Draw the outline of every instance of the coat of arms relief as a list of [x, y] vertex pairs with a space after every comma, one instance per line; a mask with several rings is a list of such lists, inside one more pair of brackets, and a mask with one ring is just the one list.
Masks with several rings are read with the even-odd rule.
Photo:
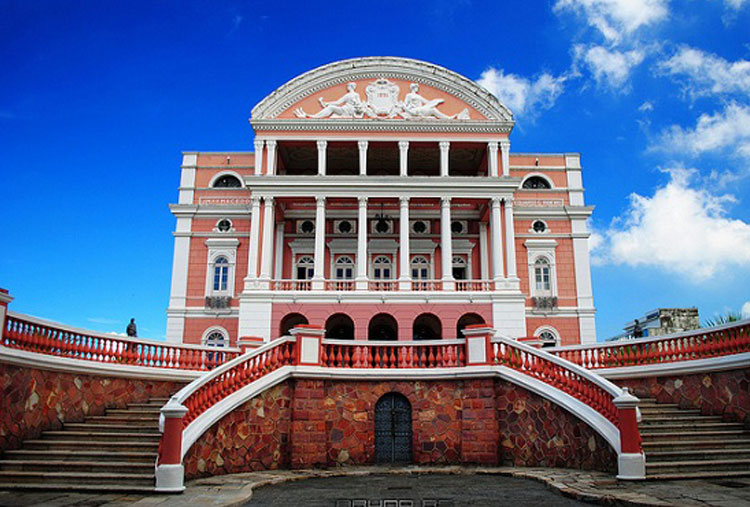
[[368, 85], [365, 90], [367, 98], [365, 102], [356, 90], [357, 84], [352, 81], [346, 85], [347, 92], [337, 100], [330, 102], [324, 101], [322, 97], [317, 98], [322, 110], [310, 115], [301, 108], [297, 108], [293, 113], [299, 118], [320, 118], [343, 119], [370, 118], [391, 119], [400, 118], [408, 120], [419, 119], [466, 120], [470, 119], [469, 110], [465, 109], [454, 115], [446, 115], [437, 108], [443, 103], [443, 99], [427, 99], [419, 94], [419, 84], [411, 83], [409, 87], [410, 91], [405, 96], [403, 101], [399, 100], [400, 89], [398, 85], [384, 78], [380, 78]]

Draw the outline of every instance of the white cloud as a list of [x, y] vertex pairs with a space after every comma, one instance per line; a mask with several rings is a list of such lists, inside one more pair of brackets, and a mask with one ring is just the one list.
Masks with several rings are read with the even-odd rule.
[[696, 170], [669, 170], [671, 178], [665, 186], [657, 189], [651, 198], [631, 193], [629, 206], [622, 217], [616, 219], [604, 234], [604, 245], [593, 253], [594, 264], [612, 263], [633, 266], [649, 266], [678, 274], [693, 282], [701, 282], [732, 267], [750, 269], [750, 224], [727, 216], [727, 203], [735, 201], [732, 196], [717, 196], [704, 189], [691, 187], [690, 181]]
[[640, 28], [664, 20], [669, 14], [667, 6], [669, 0], [557, 0], [554, 7], [555, 11], [569, 10], [585, 16], [588, 23], [599, 31], [609, 43], [618, 43], [625, 37], [630, 35]]
[[737, 10], [741, 9], [747, 2], [748, 4], [748, 0], [725, 0], [725, 3], [731, 8]]
[[750, 301], [746, 301], [743, 305], [741, 309], [741, 314], [743, 319], [750, 319]]
[[491, 92], [517, 116], [526, 116], [533, 118], [540, 110], [551, 108], [564, 89], [565, 76], [555, 77], [548, 73], [543, 73], [534, 81], [515, 74], [506, 73], [501, 69], [496, 69], [491, 67], [484, 71], [477, 82]]
[[638, 111], [644, 113], [648, 112], [653, 111], [654, 107], [652, 102], [648, 101], [646, 101], [639, 106]]
[[750, 60], [740, 60], [731, 62], [714, 54], [682, 45], [673, 56], [658, 65], [659, 70], [674, 77], [681, 78], [686, 93], [693, 97], [720, 94], [738, 93], [746, 95], [750, 93]]
[[573, 50], [575, 62], [583, 61], [594, 77], [598, 85], [607, 86], [615, 90], [627, 91], [626, 87], [631, 71], [644, 60], [645, 54], [642, 50], [633, 50], [625, 52], [616, 50], [609, 50], [602, 46], [596, 45], [587, 47], [583, 45], [576, 45]]
[[723, 111], [719, 111], [714, 114], [702, 114], [698, 119], [694, 128], [685, 128], [675, 125], [662, 132], [657, 144], [652, 145], [651, 149], [675, 152], [686, 152], [692, 155], [699, 155], [703, 153], [720, 150], [732, 150], [737, 155], [750, 158], [750, 106], [738, 104], [733, 102], [726, 105]]

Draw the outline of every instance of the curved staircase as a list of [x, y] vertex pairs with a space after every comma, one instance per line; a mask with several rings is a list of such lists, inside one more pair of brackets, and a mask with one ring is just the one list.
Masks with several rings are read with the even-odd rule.
[[0, 461], [0, 489], [67, 490], [80, 490], [130, 492], [153, 492], [155, 483], [154, 468], [160, 436], [158, 425], [160, 409], [169, 399], [152, 397], [147, 403], [130, 403], [127, 409], [107, 409], [104, 416], [89, 416], [81, 423], [66, 423], [59, 431], [44, 431], [38, 439], [24, 441], [21, 449], [6, 451]]
[[702, 415], [699, 409], [681, 409], [677, 404], [662, 404], [653, 399], [641, 399], [639, 407], [643, 416], [639, 426], [646, 458], [646, 478], [650, 480], [663, 480], [709, 478], [721, 478], [750, 476], [750, 432], [740, 423], [722, 421], [722, 416], [710, 416]]

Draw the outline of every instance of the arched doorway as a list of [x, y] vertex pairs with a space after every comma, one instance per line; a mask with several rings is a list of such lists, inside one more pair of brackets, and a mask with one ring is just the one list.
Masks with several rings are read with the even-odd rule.
[[289, 331], [295, 327], [301, 325], [305, 325], [309, 324], [308, 320], [304, 315], [297, 313], [292, 313], [283, 317], [281, 321], [279, 330], [280, 332], [279, 336], [285, 336], [289, 335]]
[[398, 339], [398, 324], [394, 317], [388, 314], [382, 313], [374, 316], [370, 321], [368, 327], [368, 340], [379, 341], [394, 341]]
[[468, 313], [461, 316], [457, 322], [456, 333], [457, 331], [456, 338], [464, 338], [463, 331], [468, 325], [485, 324], [485, 320], [479, 315], [475, 313]]
[[325, 334], [326, 338], [345, 340], [354, 340], [354, 332], [355, 328], [354, 323], [348, 315], [342, 313], [338, 313], [331, 316], [327, 319], [325, 328], [326, 332]]
[[442, 325], [439, 318], [433, 314], [427, 313], [418, 316], [413, 323], [413, 340], [437, 340], [442, 338]]
[[399, 393], [391, 392], [382, 396], [375, 405], [375, 463], [410, 463], [412, 459], [412, 421], [411, 404], [405, 396]]

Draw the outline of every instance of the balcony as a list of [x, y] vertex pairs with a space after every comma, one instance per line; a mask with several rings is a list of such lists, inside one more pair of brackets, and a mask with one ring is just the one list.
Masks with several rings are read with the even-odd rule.
[[[324, 280], [321, 287], [326, 291], [341, 292], [361, 291], [384, 292], [412, 291], [421, 292], [437, 292], [445, 290], [452, 290], [445, 287], [442, 280], [413, 280], [406, 282], [406, 287], [397, 280], [370, 280], [360, 285], [356, 280]], [[271, 291], [312, 291], [315, 283], [311, 280], [295, 280], [281, 279], [271, 281], [269, 286]], [[456, 280], [455, 285], [455, 292], [490, 292], [496, 290], [495, 282], [491, 280]]]

